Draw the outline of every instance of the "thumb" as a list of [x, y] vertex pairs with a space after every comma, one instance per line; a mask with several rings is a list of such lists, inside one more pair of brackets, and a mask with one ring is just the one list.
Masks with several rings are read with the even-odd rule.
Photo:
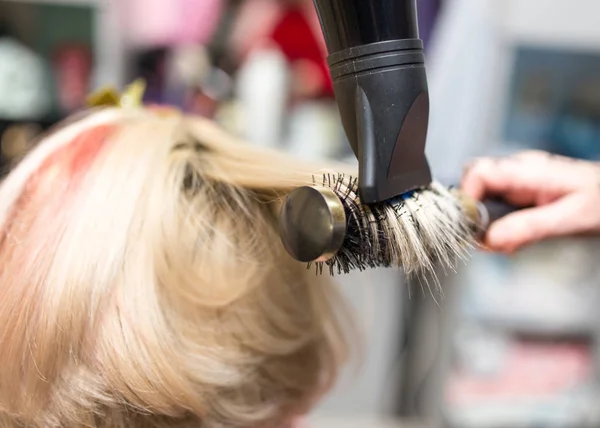
[[309, 425], [305, 417], [298, 417], [293, 420], [291, 426], [290, 424], [290, 428], [309, 428]]
[[522, 247], [550, 238], [575, 234], [582, 231], [583, 225], [578, 221], [582, 215], [581, 211], [585, 204], [580, 195], [572, 194], [547, 205], [526, 209], [512, 213], [498, 220], [491, 225], [486, 236], [486, 244], [490, 250], [511, 253]]

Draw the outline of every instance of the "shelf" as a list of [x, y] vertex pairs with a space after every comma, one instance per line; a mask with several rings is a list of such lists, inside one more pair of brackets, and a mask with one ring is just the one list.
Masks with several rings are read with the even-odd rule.
[[423, 424], [409, 420], [396, 420], [384, 419], [373, 417], [357, 417], [353, 415], [346, 417], [331, 417], [316, 415], [308, 418], [308, 422], [307, 427], [314, 428], [362, 428], [366, 427], [373, 428], [426, 428]]
[[495, 316], [477, 316], [469, 319], [469, 321], [474, 322], [481, 327], [504, 331], [508, 334], [524, 335], [528, 336], [561, 338], [584, 337], [593, 337], [599, 332], [596, 324], [593, 320], [587, 319], [552, 319], [532, 318], [528, 319], [524, 318], [511, 318]]
[[64, 6], [85, 6], [94, 7], [101, 6], [104, 0], [0, 0], [2, 2], [7, 2], [29, 4], [42, 4]]
[[454, 410], [448, 409], [444, 417], [444, 428], [530, 428], [538, 426], [551, 427], [596, 428], [600, 423], [600, 417], [594, 403], [595, 397], [590, 396], [580, 400], [565, 397], [564, 400], [558, 400], [554, 403], [545, 404], [525, 401], [500, 403], [496, 405], [486, 405], [482, 404], [468, 408], [463, 408]]

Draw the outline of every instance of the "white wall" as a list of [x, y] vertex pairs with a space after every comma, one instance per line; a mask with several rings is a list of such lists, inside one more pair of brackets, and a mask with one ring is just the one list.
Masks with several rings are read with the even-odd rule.
[[600, 51], [600, 1], [596, 0], [495, 0], [503, 10], [500, 17], [506, 35], [513, 40], [547, 46], [574, 48], [580, 50]]

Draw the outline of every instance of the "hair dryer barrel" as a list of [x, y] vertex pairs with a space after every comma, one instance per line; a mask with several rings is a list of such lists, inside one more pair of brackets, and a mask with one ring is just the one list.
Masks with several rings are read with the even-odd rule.
[[328, 61], [336, 98], [345, 131], [359, 163], [359, 191], [362, 202], [368, 204], [377, 203], [429, 184], [432, 180], [431, 173], [425, 154], [425, 146], [429, 117], [429, 99], [422, 41], [419, 39], [416, 0], [314, 0], [329, 53]]

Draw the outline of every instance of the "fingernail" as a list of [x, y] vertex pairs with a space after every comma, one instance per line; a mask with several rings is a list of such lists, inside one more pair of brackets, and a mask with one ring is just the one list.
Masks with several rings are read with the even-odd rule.
[[476, 161], [474, 160], [473, 160], [469, 162], [463, 167], [462, 173], [463, 177], [475, 166]]
[[486, 238], [488, 245], [491, 245], [495, 247], [499, 247], [503, 246], [503, 241], [505, 241], [505, 233], [501, 230], [503, 229], [498, 230], [498, 228], [492, 227], [488, 232]]
[[487, 239], [488, 245], [493, 248], [497, 251], [507, 255], [511, 255], [515, 253], [518, 248], [518, 244], [514, 238], [519, 235], [513, 230], [506, 228], [492, 228], [489, 233]]

